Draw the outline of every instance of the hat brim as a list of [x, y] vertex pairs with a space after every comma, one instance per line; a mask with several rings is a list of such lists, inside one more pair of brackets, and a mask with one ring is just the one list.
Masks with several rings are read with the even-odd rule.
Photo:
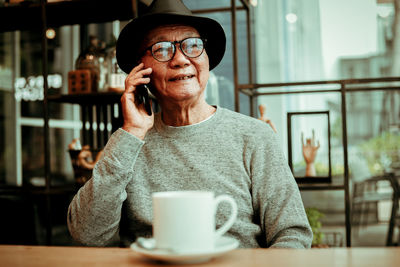
[[219, 23], [212, 19], [204, 17], [173, 14], [148, 14], [134, 19], [125, 26], [119, 35], [116, 46], [116, 56], [119, 67], [126, 73], [130, 73], [133, 67], [137, 65], [140, 55], [138, 55], [140, 47], [144, 38], [148, 31], [159, 25], [178, 24], [191, 26], [198, 30], [201, 37], [207, 39], [205, 48], [209, 59], [209, 66], [210, 70], [214, 69], [221, 61], [224, 55], [226, 47], [226, 40], [225, 33], [222, 27]]

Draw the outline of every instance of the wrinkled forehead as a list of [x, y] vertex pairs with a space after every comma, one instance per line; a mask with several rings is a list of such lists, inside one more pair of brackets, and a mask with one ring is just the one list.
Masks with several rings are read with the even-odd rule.
[[144, 46], [148, 46], [157, 42], [162, 41], [170, 41], [181, 40], [190, 37], [200, 37], [200, 35], [196, 28], [188, 25], [174, 24], [169, 25], [163, 25], [155, 27], [148, 31], [143, 40], [142, 45]]

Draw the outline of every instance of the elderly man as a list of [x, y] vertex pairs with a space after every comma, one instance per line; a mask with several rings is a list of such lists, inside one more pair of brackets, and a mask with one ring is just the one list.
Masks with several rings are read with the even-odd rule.
[[[123, 127], [113, 134], [105, 147], [103, 156], [95, 166], [92, 177], [77, 193], [70, 205], [68, 213], [68, 226], [73, 237], [81, 243], [98, 246], [109, 245], [116, 240], [130, 242], [141, 236], [152, 236], [152, 206], [151, 193], [161, 191], [196, 190], [214, 191], [216, 195], [229, 194], [237, 201], [239, 216], [227, 235], [238, 240], [241, 247], [278, 247], [307, 248], [311, 246], [312, 234], [297, 186], [273, 132], [266, 123], [205, 102], [204, 93], [210, 70], [217, 66], [225, 52], [225, 34], [220, 24], [212, 19], [193, 16], [180, 0], [155, 0], [146, 14], [133, 20], [122, 30], [117, 43], [117, 60], [122, 70], [129, 74], [126, 80], [124, 93], [121, 99], [124, 119]], [[154, 115], [146, 111], [145, 106], [136, 100], [138, 87], [145, 84], [149, 86], [161, 108], [161, 112]], [[217, 225], [222, 225], [230, 211], [222, 208], [217, 215]]]

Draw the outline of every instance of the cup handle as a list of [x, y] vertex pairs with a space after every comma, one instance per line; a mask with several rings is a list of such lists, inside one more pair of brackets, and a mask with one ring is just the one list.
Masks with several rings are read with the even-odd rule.
[[224, 225], [223, 225], [218, 229], [216, 230], [215, 237], [217, 239], [227, 232], [231, 227], [235, 221], [237, 216], [237, 205], [235, 201], [231, 196], [227, 195], [220, 195], [215, 198], [215, 214], [218, 206], [221, 202], [225, 202], [224, 201], [229, 203], [231, 207], [231, 213], [229, 218]]

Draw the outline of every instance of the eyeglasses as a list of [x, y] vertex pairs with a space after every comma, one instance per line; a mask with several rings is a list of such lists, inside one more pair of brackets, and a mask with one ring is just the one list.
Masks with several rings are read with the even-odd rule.
[[203, 53], [204, 49], [204, 43], [207, 41], [198, 37], [191, 37], [178, 41], [171, 42], [167, 41], [158, 42], [145, 49], [151, 51], [153, 58], [161, 62], [166, 62], [172, 59], [176, 52], [176, 44], [179, 44], [180, 49], [184, 55], [190, 58], [194, 58], [198, 57]]

